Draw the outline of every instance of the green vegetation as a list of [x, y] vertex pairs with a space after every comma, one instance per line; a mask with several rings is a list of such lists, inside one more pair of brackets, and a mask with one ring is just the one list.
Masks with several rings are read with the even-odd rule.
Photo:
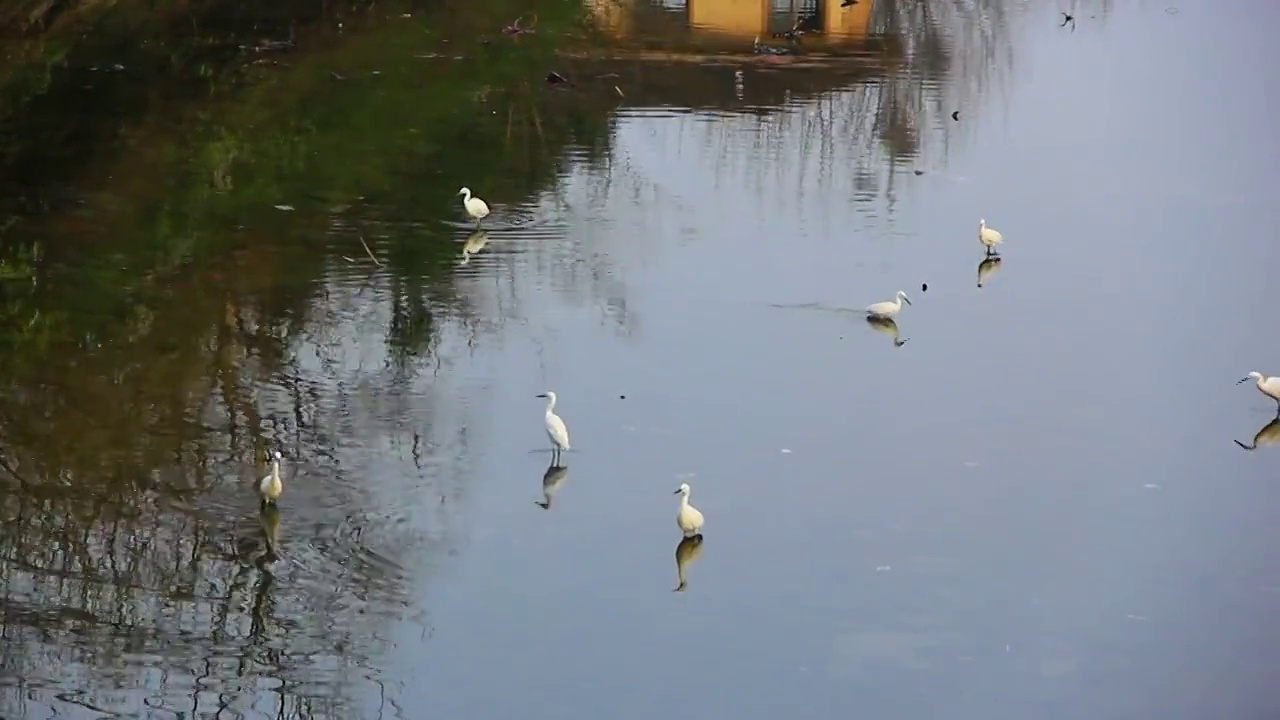
[[[57, 339], [78, 347], [87, 339], [116, 336], [111, 323], [179, 311], [158, 279], [210, 272], [235, 249], [279, 268], [273, 284], [305, 294], [339, 254], [364, 259], [358, 241], [338, 252], [323, 252], [332, 207], [363, 199], [402, 213], [395, 221], [422, 223], [418, 236], [381, 249], [392, 273], [447, 294], [453, 248], [437, 220], [455, 214], [453, 194], [462, 183], [481, 189], [489, 201], [516, 202], [550, 181], [566, 141], [598, 146], [611, 97], [564, 102], [563, 94], [543, 88], [543, 76], [554, 67], [554, 45], [578, 23], [581, 7], [570, 0], [538, 0], [526, 6], [497, 1], [454, 7], [445, 2], [429, 13], [403, 17], [413, 3], [377, 3], [377, 16], [297, 12], [309, 21], [282, 23], [279, 8], [258, 18], [246, 5], [235, 28], [215, 22], [234, 2], [212, 3], [196, 11], [147, 14], [149, 3], [83, 4], [75, 28], [91, 22], [95, 30], [68, 47], [59, 44], [73, 20], [64, 13], [46, 35], [28, 41], [26, 58], [0, 77], [0, 96], [10, 99], [0, 120], [0, 160], [14, 182], [0, 211], [0, 257], [8, 304], [0, 310], [0, 343], [11, 378], [16, 363], [45, 364], [28, 341]], [[511, 37], [499, 31], [519, 15], [538, 15], [537, 33]], [[294, 51], [252, 50], [292, 33], [298, 44]], [[195, 330], [213, 319], [184, 317], [183, 325]]]
[[[139, 628], [180, 645], [220, 642], [225, 630], [213, 622], [195, 639], [156, 608], [215, 605], [223, 619], [248, 602], [239, 579], [255, 540], [242, 529], [242, 477], [268, 443], [294, 442], [299, 453], [321, 465], [348, 408], [341, 383], [307, 383], [300, 346], [322, 355], [382, 338], [394, 367], [366, 371], [380, 404], [397, 400], [411, 375], [432, 364], [448, 316], [464, 331], [481, 327], [455, 274], [459, 231], [440, 222], [461, 217], [454, 192], [465, 183], [496, 204], [515, 204], [551, 185], [569, 143], [602, 148], [613, 96], [547, 89], [542, 82], [566, 33], [576, 32], [581, 7], [573, 0], [440, 2], [424, 14], [420, 3], [379, 1], [374, 15], [320, 2], [86, 0], [67, 4], [28, 32], [0, 71], [0, 432], [0, 481], [6, 488], [0, 550], [11, 600], [34, 608], [72, 606], [103, 628]], [[373, 633], [353, 614], [316, 647], [298, 653], [344, 656]], [[430, 399], [418, 401], [420, 426], [385, 431], [407, 444], [448, 432], [432, 425]], [[296, 591], [311, 607], [329, 607], [350, 590], [326, 584]], [[355, 336], [335, 315], [358, 315], [366, 304], [390, 312]], [[537, 33], [513, 38], [500, 32], [517, 15], [538, 13]], [[248, 598], [258, 635], [267, 621], [266, 585]], [[358, 564], [350, 542], [328, 545], [323, 562]], [[93, 644], [99, 666], [116, 665], [111, 643]], [[60, 662], [95, 663], [70, 644]], [[293, 35], [293, 49], [253, 49]], [[361, 235], [379, 252], [380, 268], [365, 257]]]

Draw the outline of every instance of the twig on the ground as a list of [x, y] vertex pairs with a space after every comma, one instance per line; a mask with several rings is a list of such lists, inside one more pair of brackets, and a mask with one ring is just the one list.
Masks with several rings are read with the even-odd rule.
[[361, 243], [369, 257], [374, 263], [375, 265], [379, 266], [383, 265], [378, 260], [369, 247], [365, 241], [363, 237], [358, 237]]

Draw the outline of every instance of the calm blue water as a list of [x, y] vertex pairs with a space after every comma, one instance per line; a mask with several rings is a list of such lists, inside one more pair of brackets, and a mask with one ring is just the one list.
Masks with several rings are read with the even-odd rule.
[[[133, 645], [108, 631], [67, 644], [90, 660], [28, 692], [24, 715], [48, 717], [78, 691], [121, 713], [196, 717], [224, 705], [242, 717], [711, 718], [832, 717], [1118, 719], [1280, 716], [1280, 632], [1269, 618], [1280, 599], [1279, 451], [1239, 449], [1276, 416], [1274, 404], [1238, 380], [1251, 370], [1280, 375], [1280, 340], [1263, 317], [1272, 303], [1280, 166], [1270, 102], [1280, 85], [1262, 51], [1280, 12], [1258, 3], [1082, 4], [1072, 33], [1051, 5], [944, 16], [945, 72], [913, 60], [888, 73], [771, 70], [743, 64], [642, 66], [612, 120], [605, 159], [574, 147], [555, 186], [514, 203], [471, 185], [496, 206], [483, 245], [456, 268], [451, 289], [463, 310], [431, 316], [433, 339], [422, 363], [399, 366], [382, 333], [411, 314], [398, 280], [358, 264], [357, 225], [385, 252], [469, 239], [424, 209], [356, 205], [332, 230], [331, 269], [310, 321], [290, 330], [294, 374], [262, 383], [259, 401], [281, 419], [273, 437], [296, 444], [279, 529], [282, 559], [267, 567], [222, 557], [231, 580], [136, 608]], [[258, 533], [245, 488], [221, 483], [188, 500], [216, 537]], [[538, 393], [555, 390], [574, 445], [548, 510], [540, 507], [548, 456]], [[707, 520], [704, 540], [677, 587], [676, 487], [686, 481]], [[913, 300], [897, 319], [902, 346], [864, 322], [859, 309], [902, 290]], [[1002, 262], [979, 280], [978, 218], [1005, 233]], [[140, 512], [165, 528], [179, 510], [162, 500]], [[696, 110], [660, 87], [683, 85], [705, 98]], [[49, 654], [57, 642], [28, 632], [22, 642]], [[25, 659], [29, 687], [42, 672]]]
[[[1265, 619], [1280, 597], [1275, 516], [1279, 455], [1236, 448], [1275, 415], [1270, 401], [1235, 381], [1253, 368], [1276, 373], [1280, 343], [1262, 319], [1278, 254], [1269, 234], [1280, 218], [1272, 197], [1280, 185], [1267, 100], [1280, 86], [1256, 56], [1271, 11], [1238, 3], [1219, 7], [1143, 3], [1079, 18], [1076, 33], [1058, 29], [1050, 7], [1012, 14], [1008, 63], [963, 65], [919, 124], [920, 154], [893, 169], [852, 120], [877, 85], [849, 87], [753, 114], [651, 113], [640, 107], [620, 110], [607, 168], [575, 167], [560, 184], [562, 234], [509, 241], [518, 258], [501, 291], [520, 298], [523, 316], [494, 355], [488, 449], [475, 469], [464, 555], [417, 591], [432, 615], [432, 641], [406, 640], [390, 654], [408, 706], [483, 717], [838, 717], [1267, 717], [1280, 711], [1272, 684], [1280, 637]], [[556, 389], [576, 447], [551, 513], [534, 506], [544, 465], [538, 391]], [[708, 522], [686, 593], [675, 594], [673, 488], [685, 478]], [[900, 315], [901, 348], [848, 312], [904, 289], [915, 303]], [[978, 217], [1005, 233], [1004, 262], [978, 289]]]

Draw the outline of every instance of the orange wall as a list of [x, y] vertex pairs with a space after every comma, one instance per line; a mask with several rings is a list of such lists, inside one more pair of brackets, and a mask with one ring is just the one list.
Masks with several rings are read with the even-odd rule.
[[688, 0], [688, 12], [690, 24], [702, 28], [729, 34], [752, 36], [765, 34], [767, 7], [765, 0]]
[[842, 0], [823, 0], [825, 21], [823, 31], [829, 35], [836, 35], [861, 37], [867, 34], [870, 21], [873, 0], [864, 0], [852, 6], [845, 8], [840, 7]]
[[633, 0], [586, 0], [587, 7], [598, 28], [616, 37], [625, 37], [630, 30]]
[[[764, 0], [688, 0], [688, 15], [690, 24], [701, 29], [749, 38], [757, 35], [766, 36], [768, 1]], [[825, 20], [823, 30], [826, 35], [849, 37], [864, 37], [868, 30], [873, 0], [863, 0], [852, 6], [842, 9], [840, 0], [823, 0]], [[584, 0], [599, 27], [617, 37], [623, 37], [630, 31], [634, 0]]]

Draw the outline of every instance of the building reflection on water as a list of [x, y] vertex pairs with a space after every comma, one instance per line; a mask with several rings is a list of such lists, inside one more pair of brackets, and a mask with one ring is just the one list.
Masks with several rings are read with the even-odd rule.
[[756, 36], [766, 39], [798, 26], [806, 32], [805, 42], [818, 47], [847, 43], [867, 36], [871, 21], [873, 2], [864, 0], [843, 8], [841, 0], [659, 0], [586, 0], [598, 28], [617, 39], [628, 39], [640, 36], [672, 37], [680, 26], [703, 42], [730, 41], [750, 43]]

